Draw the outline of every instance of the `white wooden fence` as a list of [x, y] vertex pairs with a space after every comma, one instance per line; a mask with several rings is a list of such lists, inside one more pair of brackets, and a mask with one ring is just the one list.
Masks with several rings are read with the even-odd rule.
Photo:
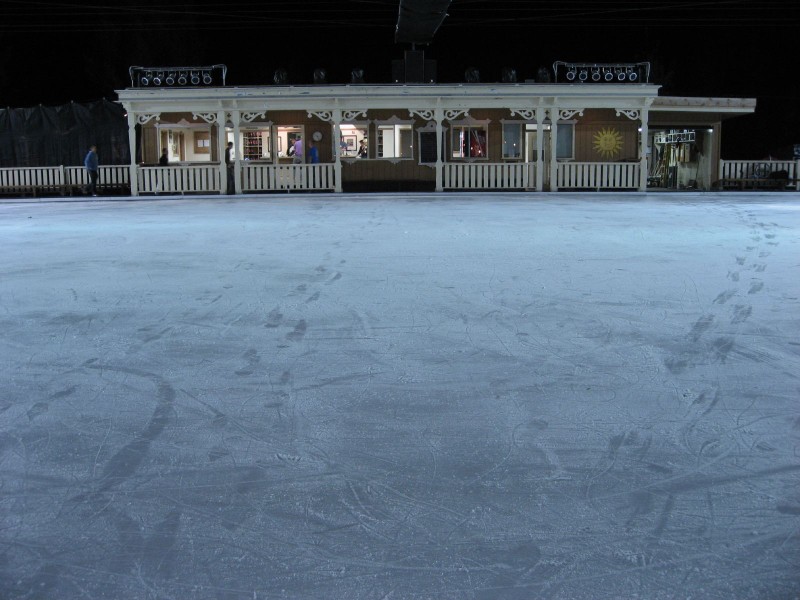
[[[53, 167], [0, 168], [0, 192], [38, 195], [42, 193], [53, 193], [66, 194], [79, 191], [87, 186], [89, 182], [88, 174], [84, 167], [72, 166], [57, 166]], [[116, 190], [127, 188], [129, 184], [129, 166], [112, 165], [99, 167], [98, 186], [99, 190], [112, 188]]]
[[143, 167], [137, 167], [137, 177], [138, 193], [153, 194], [214, 193], [221, 191], [221, 182], [219, 166], [215, 164], [205, 164], [201, 165], [186, 165]]
[[252, 164], [244, 162], [241, 169], [242, 187], [242, 192], [294, 190], [335, 190], [334, 164], [271, 165], [267, 164]]
[[800, 160], [770, 160], [754, 161], [732, 160], [721, 160], [719, 167], [719, 180], [759, 179], [769, 179], [771, 174], [783, 171], [787, 172], [787, 179], [795, 180], [795, 188], [800, 191], [800, 181], [797, 181], [800, 170]]
[[512, 189], [523, 190], [527, 188], [535, 187], [535, 163], [445, 163], [443, 173], [443, 189]]
[[641, 171], [640, 162], [624, 163], [587, 162], [559, 162], [557, 169], [557, 189], [638, 189], [640, 185]]

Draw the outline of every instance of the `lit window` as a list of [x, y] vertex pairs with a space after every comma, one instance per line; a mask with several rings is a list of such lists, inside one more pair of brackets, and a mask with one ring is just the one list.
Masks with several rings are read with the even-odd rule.
[[378, 139], [377, 158], [398, 158], [405, 159], [413, 157], [413, 141], [412, 126], [409, 124], [399, 124], [397, 125], [379, 125], [377, 129], [378, 135]]
[[480, 158], [484, 159], [488, 157], [487, 144], [487, 129], [483, 126], [454, 126], [452, 138], [452, 154], [453, 158]]

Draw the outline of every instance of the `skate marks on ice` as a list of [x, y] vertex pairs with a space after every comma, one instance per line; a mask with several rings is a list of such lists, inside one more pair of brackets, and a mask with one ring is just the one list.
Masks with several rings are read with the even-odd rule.
[[[800, 416], [785, 411], [786, 378], [766, 399], [736, 373], [739, 361], [773, 367], [768, 349], [761, 354], [740, 334], [763, 322], [759, 301], [774, 286], [775, 256], [762, 256], [768, 237], [736, 249], [696, 305], [685, 304], [669, 326], [651, 325], [662, 347], [621, 330], [629, 321], [644, 330], [648, 321], [635, 321], [636, 304], [575, 302], [589, 315], [563, 306], [577, 295], [544, 289], [560, 280], [558, 267], [535, 273], [541, 285], [519, 283], [539, 248], [527, 248], [519, 269], [498, 267], [492, 286], [455, 281], [447, 269], [416, 284], [427, 294], [406, 293], [416, 321], [380, 321], [358, 293], [336, 297], [358, 273], [333, 268], [334, 261], [306, 256], [300, 265], [268, 275], [279, 282], [252, 302], [236, 329], [207, 324], [209, 355], [190, 357], [195, 369], [162, 358], [154, 339], [121, 364], [105, 357], [80, 368], [88, 378], [57, 379], [20, 413], [25, 431], [0, 438], [4, 461], [29, 456], [15, 478], [23, 485], [13, 511], [0, 566], [0, 597], [236, 598], [440, 598], [444, 600], [512, 600], [690, 596], [700, 589], [713, 598], [789, 597], [798, 556], [796, 470], [784, 431], [764, 424], [782, 421], [797, 439]], [[48, 468], [46, 448], [77, 448], [81, 460]], [[439, 305], [429, 299], [446, 277], [460, 295]], [[227, 303], [214, 292], [206, 297], [218, 312]], [[170, 323], [139, 331], [142, 337], [159, 335]], [[407, 264], [390, 262], [379, 269], [404, 273]], [[681, 370], [663, 367], [668, 358], [686, 361]], [[365, 293], [385, 303], [379, 284]], [[74, 429], [61, 439], [60, 421]], [[754, 277], [764, 286], [748, 295]], [[163, 339], [186, 334], [176, 326]], [[75, 418], [59, 411], [74, 406]], [[92, 405], [88, 388], [100, 394]]]
[[[670, 372], [677, 375], [703, 361], [711, 361], [724, 363], [732, 352], [755, 361], [770, 359], [760, 352], [752, 352], [744, 350], [737, 351], [734, 336], [723, 334], [708, 340], [707, 334], [712, 337], [714, 329], [727, 332], [735, 332], [736, 328], [729, 327], [745, 324], [753, 314], [753, 305], [740, 302], [735, 303], [726, 313], [718, 310], [701, 316], [691, 327], [687, 338], [693, 343], [666, 357], [664, 363]], [[777, 223], [766, 223], [754, 220], [754, 214], [744, 214], [739, 210], [740, 218], [745, 221], [751, 232], [749, 240], [756, 245], [747, 245], [743, 254], [738, 254], [733, 257], [734, 271], [728, 271], [727, 278], [739, 285], [721, 291], [711, 302], [712, 306], [722, 307], [735, 298], [744, 300], [763, 291], [765, 284], [763, 277], [768, 268], [768, 262], [760, 260], [766, 259], [771, 255], [771, 251], [763, 249], [761, 243], [765, 237], [770, 245], [777, 246], [777, 234], [770, 231], [778, 227]], [[742, 270], [750, 276], [742, 280]]]

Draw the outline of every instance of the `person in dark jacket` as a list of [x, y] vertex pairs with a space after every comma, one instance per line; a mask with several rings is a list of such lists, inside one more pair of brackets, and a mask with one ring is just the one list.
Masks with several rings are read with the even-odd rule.
[[169, 162], [168, 150], [167, 146], [162, 149], [162, 153], [159, 160], [159, 166], [168, 166]]
[[87, 187], [87, 194], [91, 194], [93, 196], [97, 196], [97, 184], [99, 173], [99, 163], [96, 145], [92, 145], [84, 160], [84, 165], [87, 171], [89, 178], [89, 183]]
[[228, 142], [225, 152], [225, 160], [227, 177], [226, 192], [228, 194], [235, 194], [234, 160], [232, 155], [233, 151], [233, 142]]
[[308, 141], [308, 163], [313, 164], [317, 164], [320, 162], [318, 150], [315, 145], [313, 141]]

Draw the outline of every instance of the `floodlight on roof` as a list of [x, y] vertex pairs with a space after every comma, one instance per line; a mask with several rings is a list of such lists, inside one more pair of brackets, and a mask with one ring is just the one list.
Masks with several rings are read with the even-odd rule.
[[170, 86], [200, 85], [201, 81], [205, 85], [215, 85], [224, 86], [227, 72], [227, 66], [221, 64], [206, 66], [196, 66], [147, 67], [133, 66], [129, 68], [132, 87], [145, 87], [153, 85], [159, 86], [163, 84]]

